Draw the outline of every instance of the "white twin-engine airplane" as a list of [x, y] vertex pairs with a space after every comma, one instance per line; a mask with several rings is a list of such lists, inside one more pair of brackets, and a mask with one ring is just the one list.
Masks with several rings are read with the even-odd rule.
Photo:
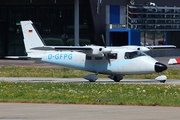
[[[97, 74], [106, 74], [110, 76], [108, 77], [116, 82], [120, 82], [118, 81], [122, 80], [124, 75], [146, 74], [157, 73], [161, 73], [167, 69], [167, 66], [144, 53], [141, 51], [148, 51], [149, 49], [145, 47], [135, 46], [110, 47], [102, 46], [92, 46], [94, 45], [86, 46], [46, 46], [40, 35], [39, 35], [32, 22], [33, 21], [21, 21], [22, 32], [23, 32], [25, 48], [27, 53], [27, 57], [33, 59], [38, 59], [42, 62], [45, 62], [59, 65], [73, 68], [87, 71], [92, 72], [95, 74], [90, 74], [84, 77], [86, 79], [90, 81], [91, 82], [95, 82], [98, 78]], [[166, 81], [167, 77], [163, 75], [161, 75], [157, 77], [154, 79], [156, 80], [164, 83]]]

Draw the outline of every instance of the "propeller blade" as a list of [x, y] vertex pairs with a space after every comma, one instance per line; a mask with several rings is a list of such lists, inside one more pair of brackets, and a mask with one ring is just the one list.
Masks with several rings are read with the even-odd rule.
[[106, 45], [103, 33], [101, 36], [103, 41], [104, 46], [106, 49]]
[[108, 54], [105, 54], [107, 60], [110, 65], [111, 65], [110, 59]]

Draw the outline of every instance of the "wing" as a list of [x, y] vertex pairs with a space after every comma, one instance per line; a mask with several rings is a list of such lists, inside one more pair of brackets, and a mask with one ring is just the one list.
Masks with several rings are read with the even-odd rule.
[[144, 46], [147, 47], [149, 49], [172, 49], [177, 47], [173, 45], [159, 45], [157, 46]]
[[158, 50], [163, 49], [173, 49], [177, 47], [173, 45], [166, 45], [152, 46], [144, 46], [130, 45], [124, 45], [126, 46], [122, 46], [116, 47], [118, 46], [114, 47], [110, 47], [108, 48], [117, 49], [124, 49], [137, 50], [145, 52], [152, 50], [160, 49]]
[[101, 46], [44, 46], [40, 47], [35, 47], [30, 49], [33, 50], [41, 50], [46, 51], [50, 50], [61, 51], [70, 51], [75, 52], [73, 51], [80, 52], [84, 53], [90, 56], [95, 56], [102, 57], [106, 55], [104, 54], [107, 54], [111, 52], [112, 50], [112, 49]]
[[80, 46], [43, 46], [41, 47], [35, 47], [30, 49], [35, 50], [58, 50], [71, 51], [83, 51], [81, 52], [86, 51], [90, 51], [93, 49], [90, 47], [82, 46], [84, 47]]

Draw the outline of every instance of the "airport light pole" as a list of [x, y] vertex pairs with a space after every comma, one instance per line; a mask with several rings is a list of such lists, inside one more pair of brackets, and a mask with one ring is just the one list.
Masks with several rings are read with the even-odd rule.
[[77, 46], [79, 45], [79, 0], [74, 0], [74, 45]]

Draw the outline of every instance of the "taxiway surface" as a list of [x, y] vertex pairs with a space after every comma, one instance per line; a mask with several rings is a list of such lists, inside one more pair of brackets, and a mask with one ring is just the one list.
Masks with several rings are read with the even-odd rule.
[[21, 103], [23, 104], [17, 103], [0, 103], [0, 120], [52, 120], [179, 120], [180, 116], [179, 111], [180, 113], [180, 108], [178, 107], [169, 107], [149, 106], [129, 106], [109, 105], [83, 105], [63, 104], [27, 104]]

